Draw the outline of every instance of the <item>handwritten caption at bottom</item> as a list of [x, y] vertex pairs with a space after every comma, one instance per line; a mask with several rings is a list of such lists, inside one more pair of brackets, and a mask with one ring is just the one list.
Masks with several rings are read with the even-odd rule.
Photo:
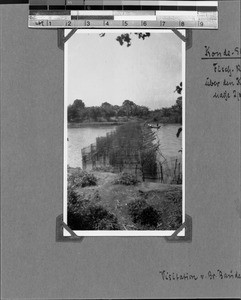
[[159, 273], [161, 275], [161, 279], [164, 281], [187, 281], [208, 280], [235, 280], [241, 279], [241, 274], [239, 271], [235, 270], [231, 270], [228, 272], [218, 269], [215, 271], [208, 271], [207, 273], [199, 274], [195, 274], [187, 272], [181, 273], [175, 272], [171, 272], [164, 270], [160, 270]]

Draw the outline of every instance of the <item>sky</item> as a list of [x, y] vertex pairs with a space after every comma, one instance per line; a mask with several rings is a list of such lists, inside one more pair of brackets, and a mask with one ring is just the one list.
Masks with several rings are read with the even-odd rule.
[[122, 105], [123, 101], [128, 99], [139, 105], [143, 105], [153, 109], [158, 109], [164, 107], [169, 107], [175, 104], [178, 94], [174, 92], [175, 88], [182, 80], [182, 42], [173, 32], [165, 30], [165, 33], [151, 33], [150, 37], [143, 40], [132, 34], [132, 45], [128, 48], [125, 43], [122, 47], [116, 40], [116, 37], [122, 33], [106, 33], [104, 37], [100, 37], [98, 33], [80, 33], [77, 31], [69, 40], [66, 44], [67, 51], [65, 51], [65, 79], [66, 99], [67, 105], [72, 104], [76, 98], [83, 100], [86, 106], [99, 106], [104, 102], [108, 102], [113, 105]]

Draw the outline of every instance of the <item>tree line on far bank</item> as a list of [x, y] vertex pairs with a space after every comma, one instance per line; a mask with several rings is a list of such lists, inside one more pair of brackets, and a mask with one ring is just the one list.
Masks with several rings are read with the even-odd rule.
[[[76, 99], [73, 104], [68, 106], [68, 110], [67, 114], [69, 123], [108, 122], [120, 122], [127, 121], [132, 119], [141, 120], [145, 120], [149, 122], [174, 123], [182, 123], [182, 98], [181, 96], [177, 98], [176, 102], [173, 106], [169, 107], [164, 107], [160, 109], [150, 110], [148, 107], [135, 104], [133, 101], [127, 100], [124, 101], [121, 106], [116, 105], [112, 105], [107, 102], [102, 103], [101, 106], [93, 106], [89, 107], [85, 106], [84, 101], [80, 99]], [[177, 86], [175, 91], [179, 94], [181, 94], [182, 85]]]

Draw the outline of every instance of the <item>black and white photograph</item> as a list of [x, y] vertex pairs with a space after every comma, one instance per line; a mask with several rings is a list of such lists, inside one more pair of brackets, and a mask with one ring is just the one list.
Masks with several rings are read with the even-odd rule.
[[241, 262], [240, 233], [241, 207], [240, 173], [241, 73], [240, 22], [241, 0], [202, 1], [138, 0], [0, 0], [0, 93], [1, 147], [1, 230], [1, 287], [0, 298], [5, 300], [40, 299], [240, 299]]
[[184, 73], [185, 55], [181, 39], [169, 30], [156, 32], [137, 32], [77, 33], [65, 44], [65, 160], [64, 219], [71, 230], [79, 235], [154, 235], [169, 236], [184, 223], [184, 192], [183, 188], [184, 176]]

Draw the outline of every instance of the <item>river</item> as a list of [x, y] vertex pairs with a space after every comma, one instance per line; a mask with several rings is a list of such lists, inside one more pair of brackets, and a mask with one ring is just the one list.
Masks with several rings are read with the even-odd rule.
[[159, 149], [164, 156], [167, 157], [173, 157], [180, 156], [180, 152], [177, 152], [182, 149], [182, 132], [177, 139], [176, 135], [179, 128], [181, 127], [180, 124], [168, 124], [166, 125], [162, 125], [158, 130], [154, 129], [153, 130], [153, 131], [157, 131], [157, 140], [159, 141], [160, 145]]
[[[68, 162], [67, 162], [70, 167], [82, 167], [81, 149], [90, 145], [90, 144], [95, 142], [97, 137], [105, 136], [107, 133], [115, 130], [116, 126], [110, 126], [106, 126], [90, 127], [74, 128], [68, 128], [68, 152], [67, 154], [68, 158]], [[179, 124], [169, 124], [162, 126], [158, 130], [153, 128], [153, 131], [157, 132], [157, 138], [160, 142], [160, 152], [166, 157], [180, 156], [180, 152], [178, 152], [182, 147], [182, 133], [177, 139], [176, 135], [177, 131], [180, 126]]]

